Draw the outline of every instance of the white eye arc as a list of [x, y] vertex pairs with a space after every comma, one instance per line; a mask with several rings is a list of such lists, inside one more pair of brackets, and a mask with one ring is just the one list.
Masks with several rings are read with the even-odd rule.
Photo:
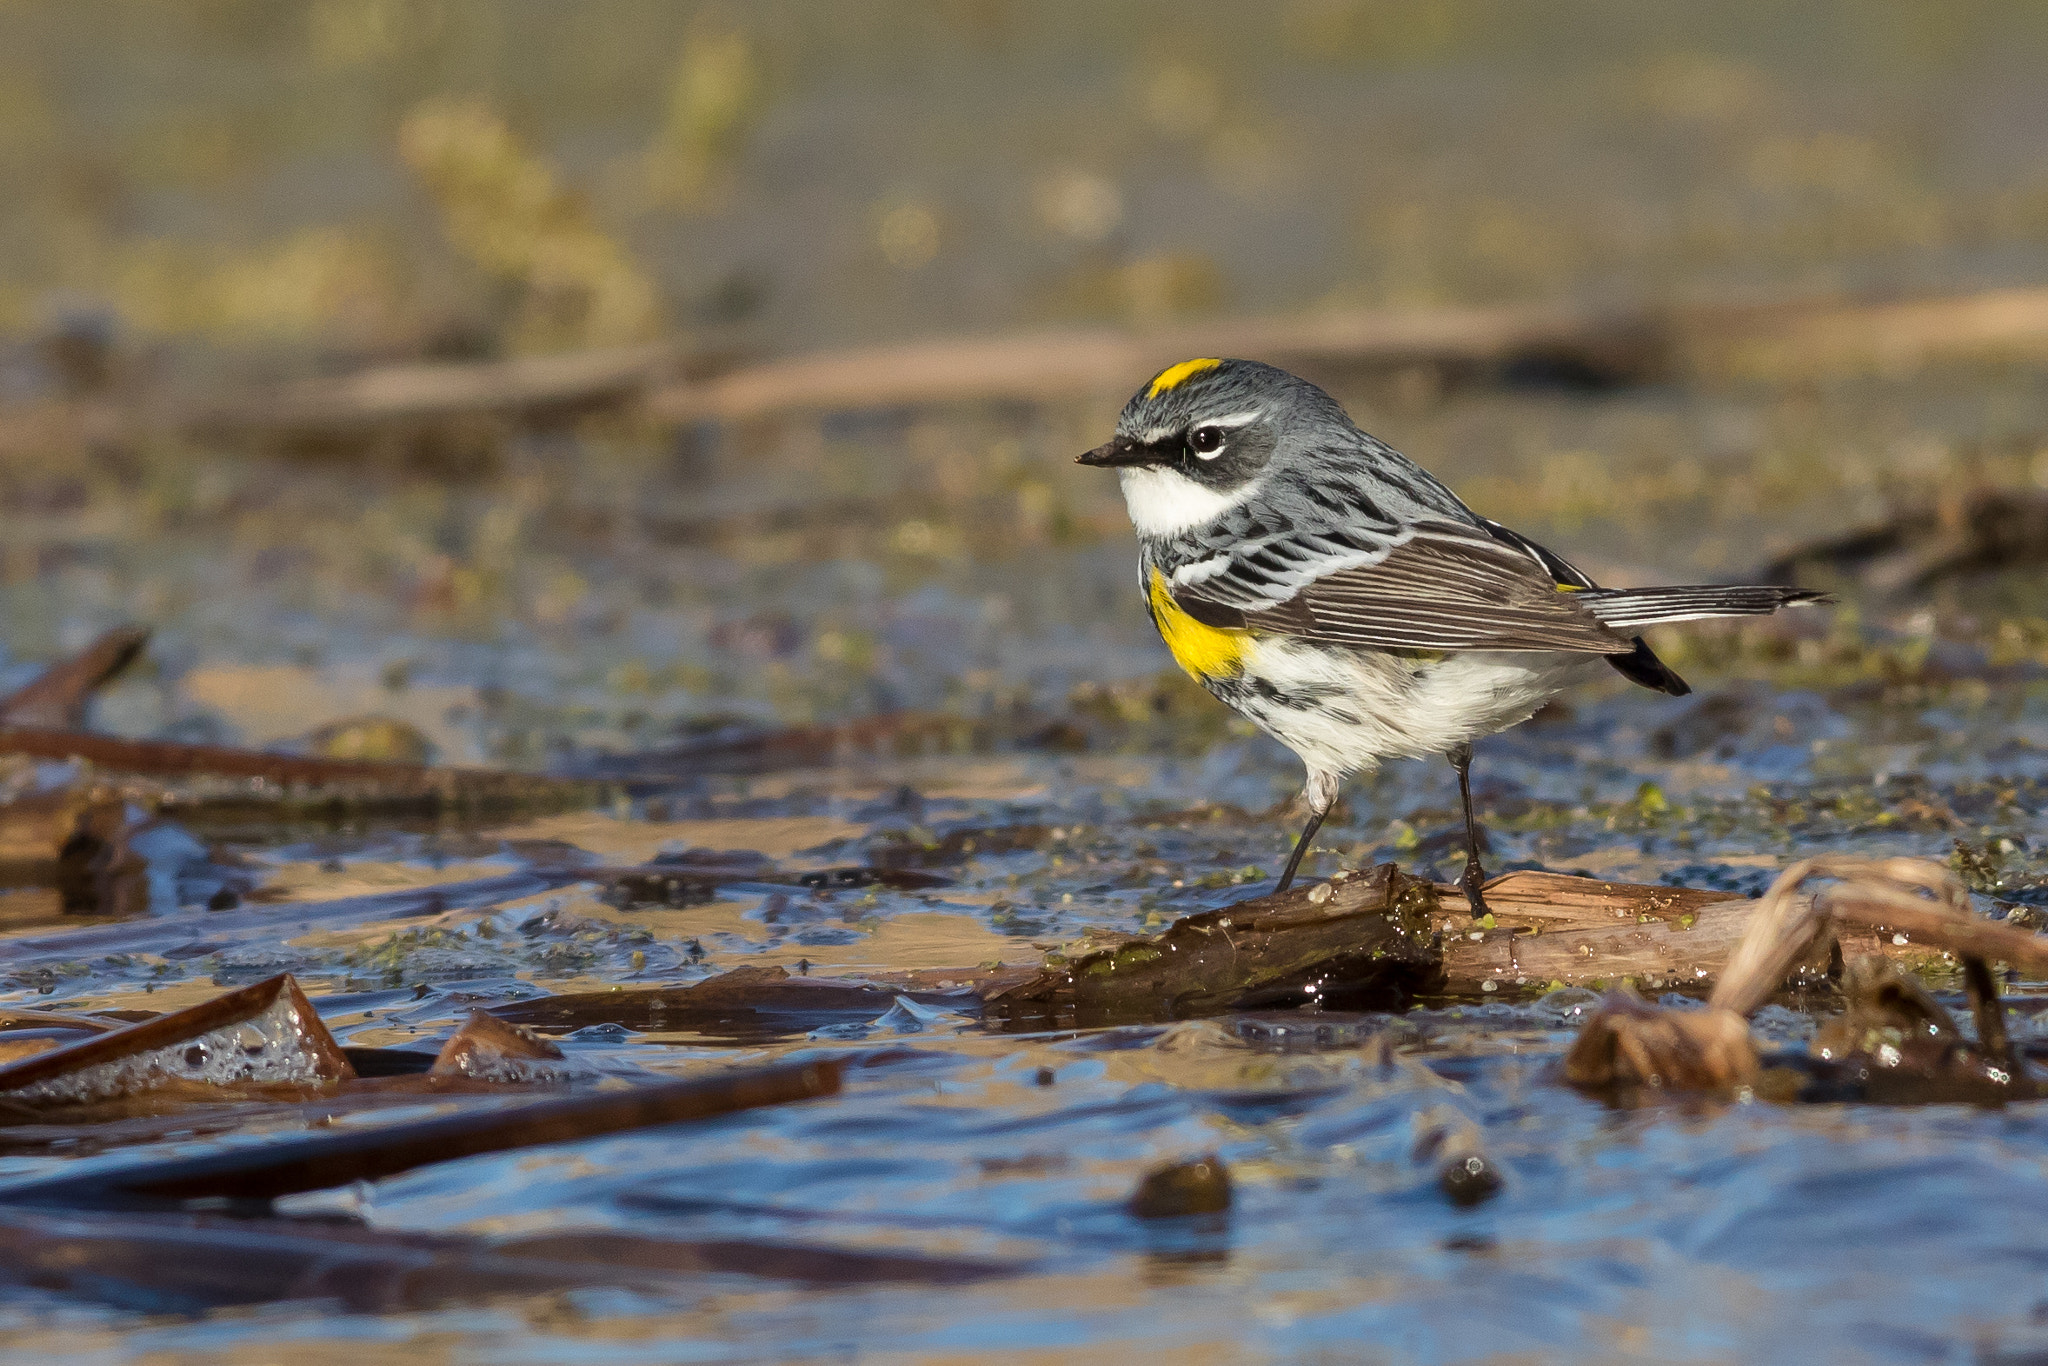
[[1225, 433], [1222, 428], [1212, 425], [1196, 427], [1189, 435], [1188, 442], [1190, 450], [1201, 460], [1213, 460], [1220, 455], [1225, 439]]

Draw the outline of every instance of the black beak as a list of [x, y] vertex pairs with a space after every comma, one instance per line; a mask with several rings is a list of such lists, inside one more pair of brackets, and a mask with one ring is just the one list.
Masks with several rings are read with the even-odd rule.
[[1162, 457], [1156, 449], [1122, 438], [1116, 438], [1077, 457], [1077, 464], [1099, 467], [1127, 467], [1159, 463]]

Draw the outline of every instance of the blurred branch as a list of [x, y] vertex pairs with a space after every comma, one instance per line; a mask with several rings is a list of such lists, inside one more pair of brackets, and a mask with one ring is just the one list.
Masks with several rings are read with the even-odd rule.
[[1300, 320], [1239, 320], [1142, 336], [1109, 328], [931, 341], [793, 357], [665, 388], [649, 399], [654, 415], [672, 420], [741, 420], [783, 410], [868, 409], [963, 401], [1032, 401], [1091, 394], [1120, 396], [1165, 366], [1195, 354], [1244, 355], [1311, 372], [1394, 370], [1422, 366], [1500, 374], [1516, 368], [1544, 369], [1594, 385], [1639, 382], [1663, 369], [1658, 329], [1650, 315], [1547, 308], [1450, 309], [1344, 313]]
[[129, 626], [107, 631], [81, 652], [57, 663], [31, 682], [0, 699], [0, 726], [76, 727], [82, 725], [93, 693], [128, 667], [146, 646], [151, 634], [147, 628]]
[[427, 428], [480, 416], [535, 420], [603, 410], [635, 409], [667, 422], [743, 421], [781, 413], [844, 412], [961, 403], [1057, 401], [1079, 397], [1120, 398], [1166, 365], [1198, 354], [1255, 356], [1329, 382], [1370, 375], [1419, 375], [1431, 384], [1534, 383], [1588, 389], [1723, 376], [1770, 380], [1870, 371], [1895, 374], [1942, 362], [2048, 357], [2048, 289], [2013, 289], [1908, 301], [1861, 302], [1832, 299], [1597, 310], [1549, 306], [1341, 312], [1296, 319], [1238, 319], [1145, 334], [1106, 327], [925, 340], [740, 363], [730, 336], [693, 344], [680, 339], [492, 361], [396, 364], [184, 402], [143, 394], [124, 404], [102, 397], [75, 407], [82, 429], [103, 436], [124, 426], [288, 438], [352, 436]]

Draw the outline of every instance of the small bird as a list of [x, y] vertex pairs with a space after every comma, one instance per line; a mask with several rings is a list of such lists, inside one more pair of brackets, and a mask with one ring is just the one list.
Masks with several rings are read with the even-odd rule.
[[1724, 585], [1607, 589], [1533, 540], [1478, 514], [1416, 463], [1359, 429], [1324, 389], [1278, 368], [1249, 360], [1200, 358], [1173, 365], [1150, 380], [1121, 411], [1112, 440], [1078, 457], [1083, 465], [1115, 468], [1140, 545], [1140, 586], [1153, 623], [1179, 665], [1217, 697], [1295, 752], [1305, 764], [1308, 820], [1276, 888], [1287, 890], [1347, 777], [1389, 759], [1445, 755], [1458, 773], [1468, 855], [1461, 883], [1475, 918], [1486, 914], [1478, 834], [1470, 792], [1471, 741], [1521, 723], [1583, 672], [1604, 662], [1635, 683], [1678, 697], [1691, 690], [1636, 633], [1651, 625], [1705, 618], [1767, 615], [1787, 606], [1831, 601], [1827, 595], [1774, 586]]

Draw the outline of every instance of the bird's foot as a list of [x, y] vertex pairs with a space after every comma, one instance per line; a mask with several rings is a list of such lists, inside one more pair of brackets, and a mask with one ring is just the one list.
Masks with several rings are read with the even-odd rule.
[[1459, 880], [1459, 884], [1469, 903], [1471, 917], [1476, 921], [1492, 914], [1484, 898], [1482, 889], [1486, 878], [1482, 866], [1474, 859], [1469, 861]]

